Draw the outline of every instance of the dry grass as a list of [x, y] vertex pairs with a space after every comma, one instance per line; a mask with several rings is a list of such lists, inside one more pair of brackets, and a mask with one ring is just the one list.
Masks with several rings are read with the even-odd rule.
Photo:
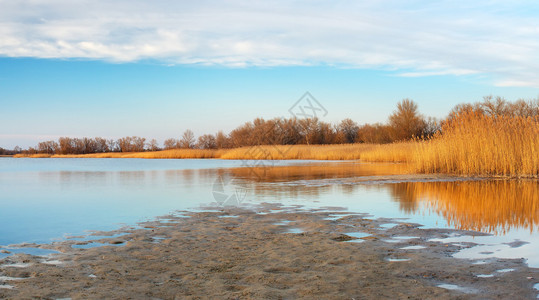
[[362, 160], [374, 162], [411, 162], [413, 161], [415, 146], [416, 148], [416, 142], [401, 142], [397, 143], [376, 145], [369, 150], [362, 153], [361, 158]]
[[54, 155], [51, 157], [76, 158], [134, 158], [157, 159], [201, 159], [208, 158], [231, 159], [256, 159], [279, 160], [283, 159], [336, 160], [355, 160], [360, 159], [360, 154], [371, 149], [376, 145], [368, 144], [343, 144], [341, 145], [292, 145], [288, 146], [276, 145], [270, 145], [246, 147], [230, 149], [211, 150], [193, 149], [178, 149], [149, 152], [137, 152], [127, 153], [119, 152], [72, 155]]
[[355, 160], [360, 159], [362, 153], [375, 146], [371, 144], [341, 144], [339, 145], [288, 145], [262, 146], [246, 147], [231, 149], [224, 153], [220, 158], [225, 159], [266, 159], [270, 160], [291, 159], [331, 160]]
[[50, 154], [16, 154], [12, 157], [19, 158], [49, 158], [53, 156]]
[[120, 152], [98, 153], [91, 154], [69, 155], [55, 155], [51, 157], [74, 158], [133, 158], [156, 159], [196, 159], [215, 158], [219, 158], [225, 150], [213, 150], [191, 149], [173, 149], [171, 150], [167, 150], [151, 152]]
[[453, 120], [445, 124], [442, 129], [443, 134], [439, 134], [427, 141], [418, 141], [374, 146], [372, 150], [362, 154], [361, 159], [368, 161], [409, 162], [415, 172], [422, 173], [441, 173], [471, 176], [535, 177], [539, 176], [539, 119], [509, 116], [501, 116], [493, 117], [471, 112], [467, 112], [456, 116]]
[[440, 135], [429, 141], [416, 143], [413, 161], [417, 171], [427, 173], [449, 173], [465, 175], [503, 176], [520, 177], [535, 177], [539, 175], [539, 119], [503, 116], [492, 117], [471, 113], [460, 114], [455, 119], [444, 126], [443, 130], [444, 134]]

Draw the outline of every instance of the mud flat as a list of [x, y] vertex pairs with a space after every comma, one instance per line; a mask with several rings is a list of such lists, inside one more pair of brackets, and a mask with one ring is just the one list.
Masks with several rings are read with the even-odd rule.
[[539, 269], [528, 268], [523, 260], [499, 259], [480, 261], [452, 258], [453, 254], [464, 248], [473, 247], [472, 243], [451, 244], [429, 241], [434, 238], [463, 235], [482, 235], [476, 232], [440, 229], [422, 229], [420, 225], [392, 219], [371, 219], [368, 215], [343, 212], [338, 208], [314, 210], [266, 204], [253, 208], [221, 208], [198, 212], [181, 212], [120, 231], [95, 233], [95, 239], [77, 238], [47, 245], [24, 245], [30, 247], [54, 249], [63, 252], [43, 257], [18, 254], [0, 260], [0, 298], [93, 299], [292, 299], [300, 298], [345, 299], [536, 299], [538, 291], [533, 288], [539, 281]]

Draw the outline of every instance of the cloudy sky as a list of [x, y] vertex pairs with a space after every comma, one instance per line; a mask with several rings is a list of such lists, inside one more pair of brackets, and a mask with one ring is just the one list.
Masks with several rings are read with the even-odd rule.
[[480, 100], [482, 96], [493, 94], [511, 99], [539, 97], [539, 4], [535, 1], [215, 1], [66, 0], [0, 0], [0, 147], [29, 146], [40, 140], [66, 135], [119, 137], [126, 135], [139, 135], [161, 139], [178, 136], [189, 127], [198, 134], [230, 129], [255, 117], [288, 117], [288, 108], [306, 91], [310, 91], [328, 110], [327, 121], [333, 122], [349, 116], [359, 123], [385, 121], [399, 99], [411, 98], [417, 101], [423, 114], [443, 117], [454, 104]]

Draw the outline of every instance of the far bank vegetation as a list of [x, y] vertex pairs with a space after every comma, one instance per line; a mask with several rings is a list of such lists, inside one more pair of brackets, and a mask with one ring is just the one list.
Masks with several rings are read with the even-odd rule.
[[[134, 136], [117, 139], [64, 137], [56, 141], [41, 142], [36, 147], [18, 151], [18, 156], [119, 157], [146, 158], [211, 158], [234, 159], [315, 159], [408, 162], [415, 172], [494, 176], [533, 177], [539, 175], [539, 100], [508, 102], [504, 98], [488, 96], [483, 101], [471, 104], [462, 104], [455, 106], [444, 120], [437, 120], [421, 115], [415, 102], [406, 98], [401, 101], [385, 123], [359, 125], [351, 119], [346, 119], [336, 124], [330, 124], [317, 119], [278, 118], [269, 120], [258, 118], [242, 125], [228, 133], [205, 134], [196, 138], [192, 130], [186, 130], [180, 137], [165, 140], [162, 148], [157, 141]], [[14, 154], [14, 150], [0, 149], [0, 154]]]

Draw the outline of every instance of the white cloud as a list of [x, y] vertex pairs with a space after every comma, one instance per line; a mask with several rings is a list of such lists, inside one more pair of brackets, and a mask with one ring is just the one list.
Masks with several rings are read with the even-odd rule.
[[67, 58], [85, 58], [124, 62], [155, 58], [167, 64], [215, 64], [233, 67], [291, 65], [312, 65], [325, 64], [345, 67], [395, 70], [402, 76], [421, 76], [481, 74], [493, 79], [493, 84], [501, 86], [539, 86], [539, 6], [533, 1], [411, 1], [405, 5], [400, 1], [308, 1], [304, 0], [288, 1], [160, 1], [125, 0], [112, 1], [98, 0], [75, 1], [67, 0], [0, 0], [0, 55], [12, 57]]

